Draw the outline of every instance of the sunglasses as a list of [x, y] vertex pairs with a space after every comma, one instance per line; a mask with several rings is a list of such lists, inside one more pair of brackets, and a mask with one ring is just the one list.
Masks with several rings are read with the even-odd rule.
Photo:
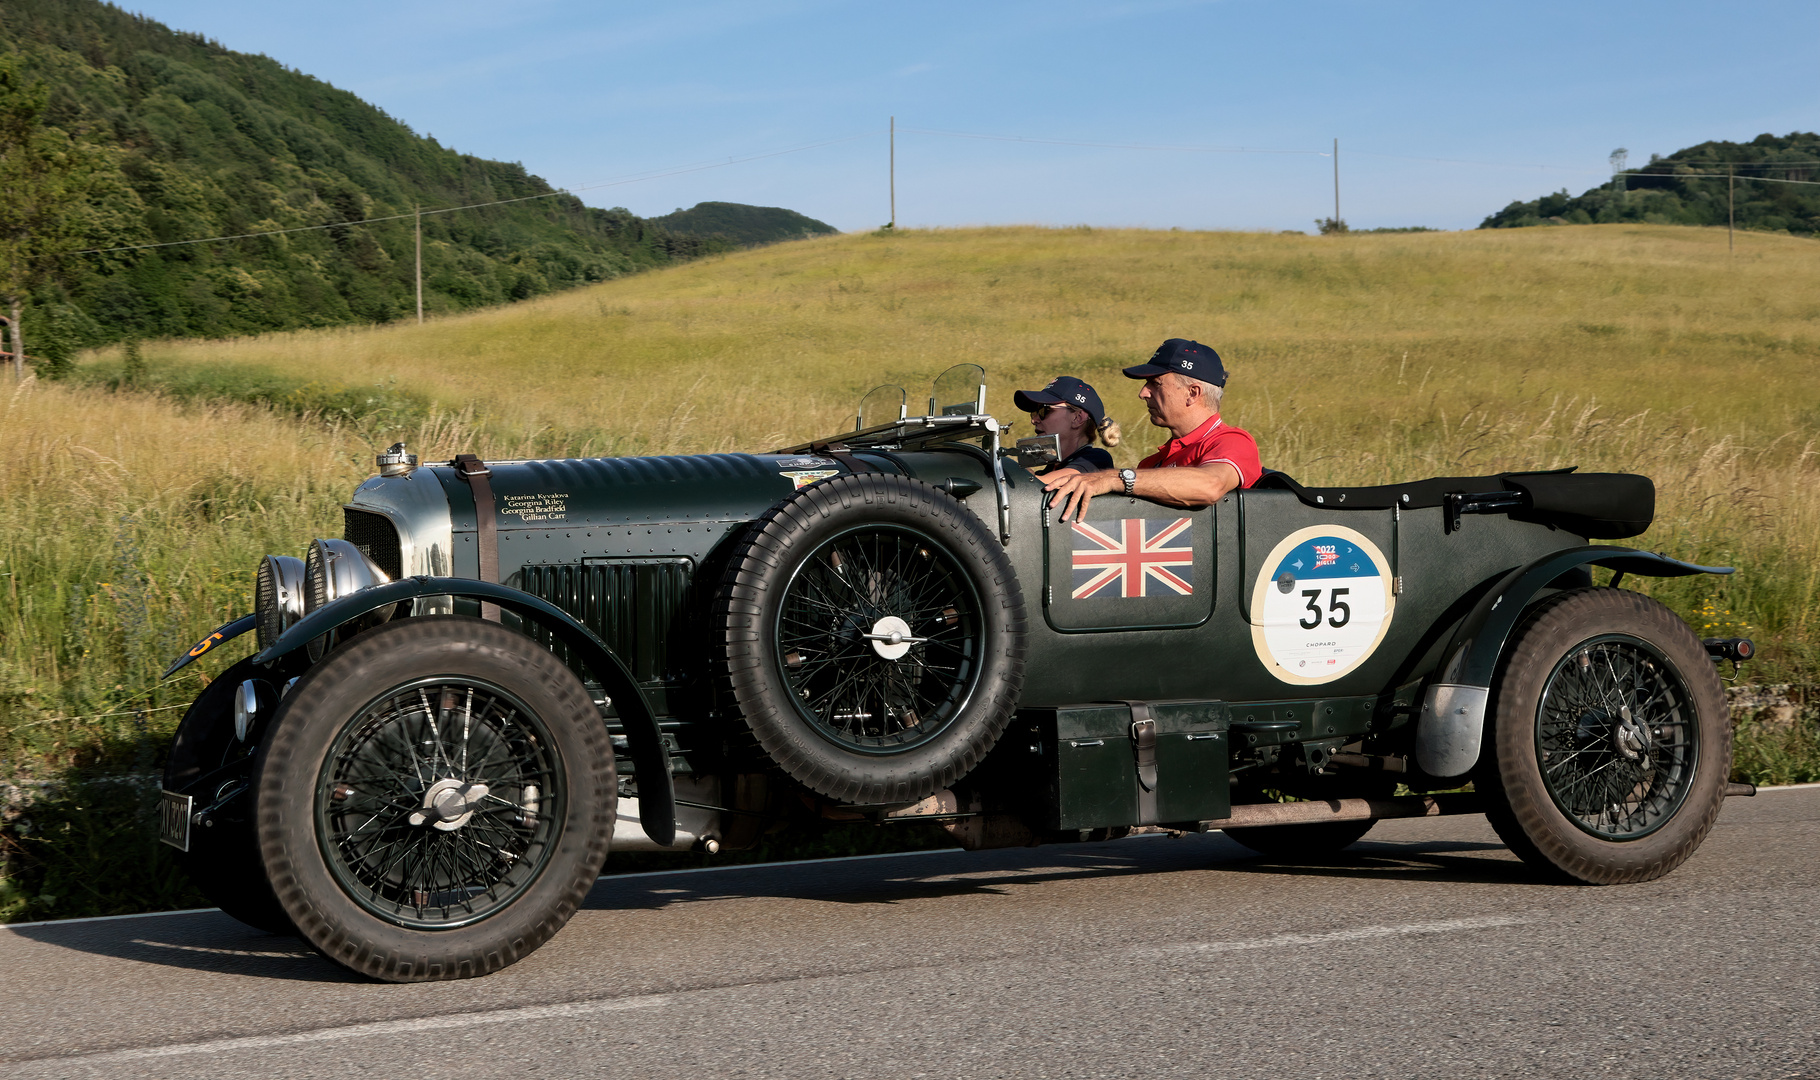
[[1029, 414], [1033, 420], [1038, 419], [1056, 410], [1066, 410], [1073, 407], [1066, 403], [1059, 402], [1037, 407], [1029, 411]]

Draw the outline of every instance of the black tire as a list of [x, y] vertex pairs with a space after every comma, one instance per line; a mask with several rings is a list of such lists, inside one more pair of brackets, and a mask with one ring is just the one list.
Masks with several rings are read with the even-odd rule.
[[432, 616], [390, 623], [358, 635], [313, 667], [287, 695], [255, 770], [256, 827], [262, 861], [277, 898], [304, 937], [331, 960], [380, 980], [406, 982], [472, 977], [498, 970], [527, 956], [561, 929], [589, 890], [606, 856], [616, 812], [616, 768], [605, 725], [581, 681], [548, 650], [499, 624], [461, 616]]
[[1692, 631], [1666, 607], [1640, 594], [1608, 587], [1561, 592], [1537, 605], [1514, 634], [1494, 684], [1487, 747], [1474, 781], [1486, 797], [1488, 818], [1504, 842], [1525, 861], [1556, 876], [1589, 884], [1635, 883], [1663, 876], [1690, 856], [1710, 830], [1723, 803], [1731, 764], [1731, 730], [1715, 666]]
[[[982, 760], [1000, 737], [1016, 708], [1024, 673], [1025, 610], [1016, 575], [999, 542], [970, 510], [931, 485], [892, 474], [856, 474], [818, 482], [772, 508], [752, 526], [732, 560], [714, 611], [725, 650], [724, 682], [763, 757], [804, 787], [839, 802], [875, 805], [914, 802], [956, 782]], [[913, 643], [893, 657], [902, 644], [867, 639], [902, 626]]]
[[[172, 851], [180, 867], [207, 899], [230, 916], [254, 928], [277, 935], [294, 936], [297, 931], [268, 884], [252, 824], [249, 792], [244, 792], [211, 816], [209, 827], [192, 827], [189, 851]], [[246, 658], [227, 668], [199, 694], [177, 728], [163, 778], [163, 789], [194, 796], [198, 808], [211, 806], [216, 800], [249, 783], [259, 732], [250, 732], [245, 743], [234, 737], [233, 697], [244, 680], [271, 677]], [[276, 700], [278, 687], [272, 686], [271, 698]]]
[[1375, 820], [1365, 820], [1235, 828], [1222, 829], [1225, 835], [1254, 852], [1279, 859], [1328, 855], [1348, 847], [1362, 838], [1375, 824]]

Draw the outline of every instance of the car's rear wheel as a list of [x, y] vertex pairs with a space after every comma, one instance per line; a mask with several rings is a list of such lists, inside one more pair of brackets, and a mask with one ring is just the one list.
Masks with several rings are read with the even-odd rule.
[[894, 475], [864, 474], [818, 482], [770, 510], [752, 527], [730, 567], [715, 611], [725, 649], [725, 682], [760, 752], [787, 775], [816, 793], [847, 803], [882, 804], [916, 801], [964, 776], [992, 749], [1015, 709], [1023, 678], [1024, 608], [1014, 571], [995, 537], [958, 501], [927, 484]]
[[1487, 798], [1488, 816], [1501, 837], [1525, 861], [1567, 878], [1591, 884], [1634, 882], [1659, 878], [1688, 858], [1710, 830], [1724, 800], [1731, 760], [1731, 733], [1718, 674], [1700, 642], [1681, 620], [1660, 603], [1632, 592], [1603, 588], [1568, 591], [1541, 603], [1516, 631], [1495, 685], [1487, 755], [1474, 779]]
[[[297, 932], [267, 883], [251, 821], [249, 785], [259, 729], [248, 730], [241, 739], [234, 728], [234, 697], [246, 680], [270, 680], [271, 673], [252, 664], [250, 657], [229, 667], [203, 689], [177, 728], [161, 785], [166, 790], [194, 797], [196, 808], [209, 810], [208, 824], [191, 827], [189, 850], [173, 852], [180, 867], [203, 895], [227, 914], [248, 925], [273, 934], [293, 935]], [[262, 688], [264, 701], [277, 700], [277, 687], [269, 684]]]
[[423, 981], [484, 975], [521, 959], [553, 936], [576, 910], [605, 858], [616, 811], [615, 767], [605, 725], [580, 680], [549, 651], [496, 623], [456, 616], [407, 619], [360, 634], [309, 671], [287, 697], [256, 771], [256, 824], [263, 864], [277, 898], [303, 935], [324, 954], [348, 967], [387, 981]]

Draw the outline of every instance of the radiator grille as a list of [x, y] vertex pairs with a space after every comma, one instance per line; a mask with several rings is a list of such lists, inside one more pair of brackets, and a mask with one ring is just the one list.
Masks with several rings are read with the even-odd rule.
[[392, 523], [382, 515], [344, 507], [344, 538], [358, 548], [394, 581], [404, 577], [399, 539]]
[[[679, 639], [689, 628], [685, 616], [693, 564], [688, 558], [641, 560], [608, 560], [580, 565], [536, 565], [523, 568], [522, 588], [571, 614], [603, 640], [632, 670], [634, 678], [642, 684], [676, 682], [682, 675], [682, 660], [689, 650]], [[536, 632], [541, 640], [549, 636]]]

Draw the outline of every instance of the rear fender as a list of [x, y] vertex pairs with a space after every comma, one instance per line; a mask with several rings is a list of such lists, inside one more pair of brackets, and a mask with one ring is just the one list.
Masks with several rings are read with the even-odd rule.
[[580, 659], [609, 695], [623, 726], [638, 779], [640, 815], [645, 834], [660, 847], [669, 847], [675, 839], [675, 798], [668, 755], [663, 745], [655, 714], [625, 664], [593, 632], [562, 610], [540, 598], [508, 586], [467, 578], [417, 576], [360, 590], [320, 608], [298, 621], [268, 648], [253, 657], [255, 663], [270, 664], [343, 625], [383, 607], [426, 596], [453, 596], [493, 603], [549, 631]]
[[1541, 592], [1562, 577], [1597, 565], [1624, 574], [1665, 578], [1707, 574], [1732, 574], [1734, 568], [1700, 566], [1650, 552], [1607, 546], [1585, 546], [1552, 553], [1506, 574], [1478, 602], [1459, 627], [1442, 654], [1448, 659], [1428, 685], [1416, 726], [1415, 758], [1423, 772], [1434, 778], [1464, 777], [1478, 761], [1492, 682], [1512, 632]]

